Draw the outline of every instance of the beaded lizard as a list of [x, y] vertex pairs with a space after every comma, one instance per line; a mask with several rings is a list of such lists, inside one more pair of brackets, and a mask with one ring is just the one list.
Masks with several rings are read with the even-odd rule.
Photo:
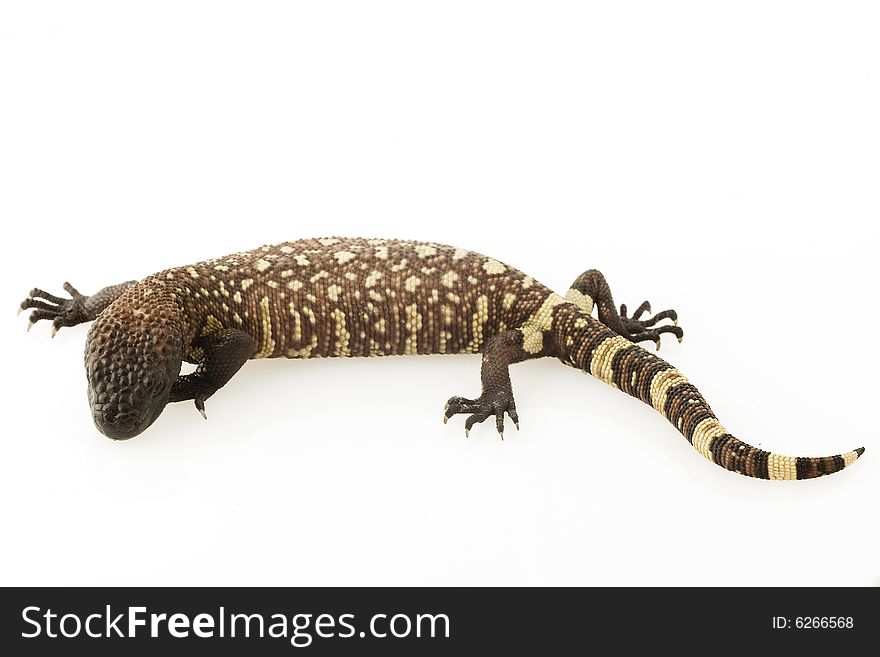
[[[853, 463], [864, 451], [863, 447], [837, 456], [808, 458], [777, 455], [743, 443], [726, 431], [696, 388], [674, 367], [635, 343], [654, 340], [659, 350], [661, 333], [683, 337], [673, 309], [640, 319], [651, 308], [646, 300], [630, 317], [624, 304], [618, 313], [603, 274], [589, 269], [576, 279], [564, 297], [525, 274], [497, 260], [458, 248], [428, 242], [330, 237], [267, 246], [153, 274], [144, 279], [111, 286], [87, 297], [65, 282], [68, 300], [34, 288], [20, 309], [33, 308], [28, 329], [39, 320], [51, 320], [53, 337], [58, 328], [95, 320], [87, 336], [85, 359], [89, 402], [97, 429], [112, 439], [130, 439], [154, 423], [167, 403], [189, 400], [205, 415], [205, 401], [226, 384], [249, 358], [482, 353], [481, 393], [476, 399], [454, 396], [445, 405], [443, 420], [466, 413], [465, 431], [492, 416], [503, 439], [505, 413], [520, 428], [507, 366], [527, 359], [554, 356], [649, 404], [666, 417], [704, 457], [729, 470], [764, 479], [807, 479], [835, 472]], [[182, 361], [198, 364], [194, 373], [180, 375]]]

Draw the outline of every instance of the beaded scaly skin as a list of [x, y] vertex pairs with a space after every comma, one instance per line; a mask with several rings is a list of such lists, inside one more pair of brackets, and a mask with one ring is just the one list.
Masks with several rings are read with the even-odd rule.
[[[674, 367], [635, 343], [652, 340], [659, 347], [661, 334], [684, 335], [678, 326], [658, 322], [678, 319], [671, 309], [640, 320], [651, 309], [646, 301], [629, 317], [624, 305], [618, 313], [604, 276], [594, 269], [580, 275], [563, 298], [524, 273], [486, 256], [441, 244], [395, 240], [328, 237], [267, 246], [153, 274], [144, 279], [110, 286], [87, 298], [65, 283], [70, 300], [35, 289], [20, 308], [33, 308], [30, 326], [41, 319], [52, 320], [53, 331], [94, 319], [84, 351], [89, 400], [97, 429], [112, 439], [128, 439], [147, 429], [169, 402], [192, 400], [204, 416], [206, 402], [249, 358], [297, 358], [482, 353], [482, 391], [478, 398], [451, 397], [444, 410], [444, 422], [456, 414], [466, 414], [465, 429], [492, 416], [503, 438], [505, 413], [519, 427], [508, 366], [529, 359], [552, 355], [649, 404], [666, 417], [703, 456], [728, 470], [763, 479], [807, 479], [835, 472], [857, 460], [864, 448], [831, 457], [792, 457], [766, 452], [735, 439], [720, 423], [696, 388]], [[181, 361], [197, 363], [196, 372], [180, 376]]]

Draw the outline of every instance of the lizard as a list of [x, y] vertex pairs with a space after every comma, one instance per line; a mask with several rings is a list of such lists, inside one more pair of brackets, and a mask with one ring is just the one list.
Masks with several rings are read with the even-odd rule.
[[[526, 274], [496, 259], [463, 249], [431, 242], [327, 237], [270, 245], [159, 272], [142, 279], [113, 285], [87, 297], [65, 282], [68, 299], [34, 288], [18, 310], [32, 309], [27, 330], [40, 320], [51, 321], [52, 331], [90, 321], [84, 357], [90, 408], [97, 429], [111, 439], [128, 440], [148, 429], [168, 403], [191, 400], [205, 418], [205, 401], [221, 389], [250, 358], [298, 358], [481, 353], [481, 393], [475, 398], [452, 396], [444, 406], [443, 421], [463, 413], [466, 436], [476, 424], [493, 417], [502, 440], [506, 415], [520, 429], [508, 366], [548, 356], [588, 373], [653, 407], [669, 420], [702, 456], [728, 470], [756, 478], [783, 480], [814, 478], [841, 470], [862, 455], [864, 448], [828, 457], [795, 457], [768, 452], [738, 440], [723, 427], [699, 391], [680, 371], [638, 343], [653, 342], [659, 350], [663, 334], [684, 337], [674, 309], [653, 314], [646, 300], [630, 316], [625, 305], [617, 309], [604, 275], [594, 268], [579, 275], [563, 297]], [[197, 366], [190, 374], [180, 374], [183, 361]]]

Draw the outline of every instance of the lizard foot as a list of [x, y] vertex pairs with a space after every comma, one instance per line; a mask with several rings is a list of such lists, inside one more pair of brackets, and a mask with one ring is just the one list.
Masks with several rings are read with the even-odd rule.
[[467, 437], [474, 424], [482, 422], [490, 416], [494, 415], [496, 422], [496, 428], [503, 441], [503, 437], [505, 413], [509, 416], [519, 430], [519, 421], [512, 392], [503, 390], [499, 390], [491, 393], [484, 393], [478, 398], [474, 400], [456, 396], [449, 399], [444, 408], [444, 424], [455, 414], [471, 414], [465, 421], [465, 434]]
[[33, 308], [29, 318], [28, 331], [39, 320], [52, 320], [52, 338], [60, 328], [73, 326], [89, 320], [83, 303], [89, 298], [80, 293], [69, 283], [65, 282], [63, 287], [71, 295], [70, 299], [61, 298], [36, 288], [31, 291], [29, 296], [20, 304], [19, 313], [27, 309]]
[[[656, 349], [660, 350], [660, 334], [667, 333], [675, 335], [680, 343], [683, 338], [683, 331], [677, 324], [677, 313], [673, 310], [664, 310], [644, 320], [640, 319], [644, 313], [651, 313], [650, 302], [644, 301], [634, 312], [632, 317], [628, 317], [626, 305], [622, 304], [620, 308], [621, 336], [635, 343], [651, 340], [656, 344]], [[655, 326], [664, 319], [670, 319], [674, 323], [660, 326]]]
[[217, 391], [218, 387], [207, 380], [203, 371], [198, 371], [185, 375], [180, 375], [172, 386], [169, 401], [173, 402], [193, 400], [196, 409], [204, 419], [207, 419], [205, 404], [206, 400], [210, 397]]

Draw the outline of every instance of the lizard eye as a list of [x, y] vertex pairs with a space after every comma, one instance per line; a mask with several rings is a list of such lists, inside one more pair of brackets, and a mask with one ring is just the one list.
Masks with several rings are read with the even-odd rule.
[[158, 379], [151, 385], [150, 390], [152, 396], [158, 396], [164, 391], [166, 384], [163, 379]]

